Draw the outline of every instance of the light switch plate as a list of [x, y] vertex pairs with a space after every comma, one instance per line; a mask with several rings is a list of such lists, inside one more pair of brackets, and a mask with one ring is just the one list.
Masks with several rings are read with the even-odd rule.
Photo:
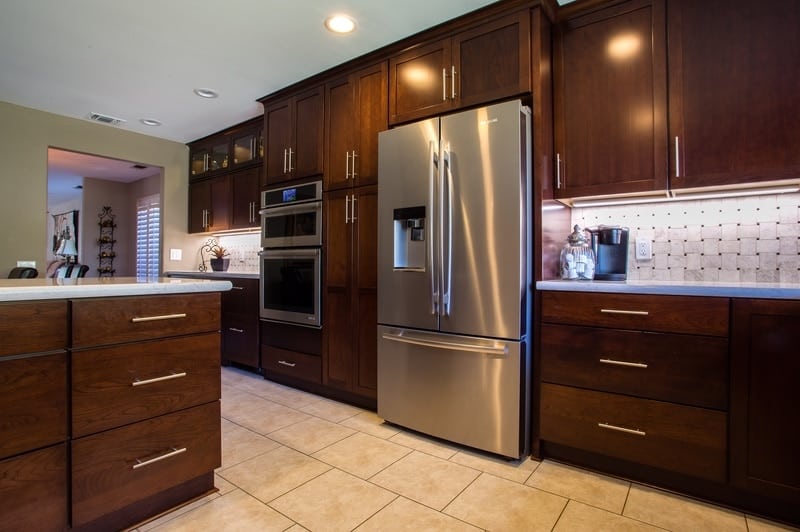
[[170, 260], [177, 261], [183, 260], [182, 259], [182, 249], [176, 248], [171, 248], [170, 251]]

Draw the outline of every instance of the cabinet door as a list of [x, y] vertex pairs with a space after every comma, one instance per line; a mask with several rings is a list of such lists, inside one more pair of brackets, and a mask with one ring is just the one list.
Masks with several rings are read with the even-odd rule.
[[263, 118], [257, 123], [249, 124], [240, 128], [229, 134], [230, 141], [231, 161], [231, 168], [256, 162], [261, 157], [260, 153], [261, 143], [261, 131], [263, 123]]
[[294, 144], [289, 160], [292, 177], [299, 178], [323, 174], [324, 101], [323, 87], [321, 86], [295, 97], [293, 126]]
[[236, 172], [230, 176], [230, 187], [231, 205], [230, 228], [234, 229], [239, 228], [258, 227], [260, 223], [259, 211], [260, 175], [260, 168], [254, 167], [249, 169]]
[[189, 184], [189, 233], [195, 233], [206, 232], [208, 227], [207, 223], [208, 213], [211, 203], [211, 187], [208, 181], [193, 183]]
[[555, 104], [556, 197], [576, 197], [659, 190], [666, 190], [666, 71], [663, 3], [658, 0], [635, 0], [564, 21], [557, 27], [554, 44]]
[[378, 176], [378, 133], [387, 129], [388, 104], [387, 83], [387, 62], [382, 62], [373, 66], [358, 72], [353, 76], [357, 80], [356, 95], [357, 128], [355, 132], [356, 142], [356, 156], [351, 166], [355, 175], [354, 181], [356, 185], [377, 184]]
[[478, 28], [458, 34], [453, 39], [452, 46], [455, 69], [455, 77], [449, 81], [450, 97], [455, 99], [458, 106], [474, 105], [531, 91], [531, 73], [530, 12], [526, 10], [483, 25]]
[[210, 194], [210, 213], [208, 231], [215, 231], [224, 230], [229, 228], [230, 203], [230, 177], [226, 175], [209, 180]]
[[670, 138], [671, 184], [674, 189], [713, 185], [735, 184], [796, 177], [800, 170], [800, 72], [797, 67], [800, 62], [800, 11], [796, 0], [773, 0], [766, 5], [742, 0], [668, 0]]
[[288, 165], [288, 151], [291, 145], [292, 131], [292, 116], [291, 101], [288, 99], [269, 106], [265, 108], [264, 127], [265, 160], [264, 167], [266, 184], [270, 184], [283, 181], [289, 178]]
[[230, 193], [229, 177], [226, 175], [195, 183], [189, 185], [189, 233], [217, 231], [228, 229], [229, 225], [229, 211]]
[[0, 492], [3, 496], [2, 529], [12, 531], [27, 530], [38, 531], [67, 529], [68, 509], [67, 480], [67, 455], [66, 444], [61, 444], [0, 461]]
[[438, 114], [450, 108], [451, 102], [448, 96], [448, 70], [452, 64], [450, 55], [451, 49], [449, 39], [418, 47], [393, 57], [389, 61], [389, 123], [395, 124]]
[[326, 89], [327, 101], [326, 108], [326, 128], [327, 136], [324, 184], [326, 190], [351, 186], [351, 159], [355, 145], [356, 120], [354, 104], [355, 90], [354, 84], [348, 76], [327, 84]]
[[797, 385], [797, 377], [800, 373], [800, 359], [797, 355], [797, 347], [800, 343], [800, 301], [760, 300], [737, 300], [733, 302], [732, 334], [731, 399], [730, 415], [731, 425], [730, 479], [732, 483], [741, 488], [765, 496], [791, 503], [795, 509], [800, 507], [800, 426], [796, 406], [800, 404], [800, 389]]
[[371, 397], [376, 397], [377, 381], [377, 186], [359, 188], [355, 195], [355, 205], [352, 211], [354, 219], [353, 268], [354, 273], [353, 286], [353, 298], [356, 303], [353, 314], [353, 329], [355, 336], [354, 342], [356, 349], [354, 375], [354, 392]]

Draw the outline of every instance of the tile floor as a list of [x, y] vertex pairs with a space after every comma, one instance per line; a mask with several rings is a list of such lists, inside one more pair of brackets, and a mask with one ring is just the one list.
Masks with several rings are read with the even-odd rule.
[[254, 374], [231, 368], [222, 368], [222, 465], [216, 472], [218, 492], [138, 527], [137, 531], [271, 531], [398, 531], [465, 531], [488, 530], [528, 531], [592, 531], [609, 530], [732, 531], [761, 532], [791, 529], [747, 515], [546, 460], [541, 463], [530, 459], [510, 462], [420, 436], [383, 423], [377, 414], [267, 381]]

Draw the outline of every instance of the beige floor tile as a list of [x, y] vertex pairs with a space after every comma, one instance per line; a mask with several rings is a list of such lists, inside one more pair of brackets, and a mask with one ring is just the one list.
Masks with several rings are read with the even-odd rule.
[[385, 531], [402, 532], [434, 531], [439, 532], [476, 532], [480, 529], [403, 497], [399, 497], [356, 529], [357, 532], [381, 532]]
[[632, 484], [623, 515], [670, 530], [701, 530], [705, 532], [733, 532], [738, 531], [745, 532], [748, 528], [743, 514], [640, 485]]
[[800, 531], [800, 528], [791, 527], [791, 526], [748, 515], [747, 514], [746, 519], [748, 530], [750, 532], [795, 532]]
[[258, 376], [257, 380], [246, 381], [240, 384], [241, 388], [261, 397], [293, 408], [298, 409], [306, 405], [320, 400], [319, 396], [276, 383], [262, 378]]
[[238, 488], [218, 474], [215, 474], [215, 481], [214, 483], [219, 495], [223, 495], [234, 490]]
[[[216, 492], [185, 505], [179, 507], [170, 512], [149, 521], [139, 526], [135, 529], [140, 532], [147, 532], [156, 528], [168, 522], [217, 498], [221, 496], [222, 492]], [[233, 490], [237, 489], [236, 487], [229, 484]]]
[[406, 431], [402, 431], [389, 439], [393, 442], [446, 460], [449, 459], [459, 451], [459, 448], [441, 441]]
[[261, 502], [240, 490], [236, 490], [181, 515], [156, 528], [157, 531], [188, 532], [194, 532], [199, 530], [232, 531], [240, 532], [246, 530], [273, 531], [282, 531], [292, 526], [293, 522]]
[[353, 434], [355, 430], [315, 417], [309, 417], [308, 419], [271, 433], [269, 438], [307, 454], [311, 454], [320, 450]]
[[656, 532], [662, 529], [610, 512], [571, 500], [560, 517], [553, 531], [559, 532]]
[[369, 478], [398, 460], [413, 450], [364, 433], [356, 433], [315, 453], [313, 457], [363, 479]]
[[236, 405], [226, 406], [227, 398], [223, 393], [222, 408], [222, 417], [262, 435], [266, 435], [280, 429], [311, 418], [312, 417], [296, 410], [250, 394], [246, 400], [237, 400]]
[[536, 469], [539, 465], [538, 461], [525, 457], [518, 460], [510, 460], [477, 451], [464, 450], [460, 450], [449, 460], [493, 475], [520, 483], [524, 483]]
[[321, 399], [298, 408], [304, 412], [327, 420], [335, 423], [339, 423], [347, 419], [355, 416], [363, 412], [364, 410], [353, 406], [329, 400]]
[[281, 447], [220, 472], [220, 476], [266, 503], [282, 495], [331, 469], [330, 466], [296, 451], [285, 447]]
[[385, 469], [370, 479], [374, 483], [437, 510], [441, 510], [469, 485], [480, 473], [479, 471], [432, 456], [418, 451], [414, 451]]
[[324, 474], [271, 502], [270, 506], [299, 524], [313, 531], [332, 530], [352, 530], [388, 504], [395, 498], [395, 494], [341, 471], [334, 469]]
[[221, 420], [222, 436], [222, 470], [264, 453], [276, 448], [280, 445], [272, 440], [262, 435], [240, 426], [224, 418]]
[[384, 420], [375, 413], [370, 411], [364, 411], [359, 414], [341, 422], [341, 424], [357, 430], [380, 438], [387, 439], [398, 434], [401, 430], [394, 426], [384, 422]]
[[567, 503], [567, 499], [515, 482], [482, 473], [480, 477], [471, 484], [451, 503], [442, 512], [484, 529], [502, 531], [550, 531]]
[[627, 497], [630, 486], [628, 482], [551, 461], [544, 461], [530, 477], [526, 484], [543, 490], [588, 504], [614, 513], [621, 514]]

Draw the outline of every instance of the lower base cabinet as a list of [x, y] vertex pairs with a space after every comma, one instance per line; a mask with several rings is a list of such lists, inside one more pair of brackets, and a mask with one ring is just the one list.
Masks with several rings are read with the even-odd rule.
[[62, 530], [66, 528], [68, 503], [67, 492], [68, 465], [66, 443], [61, 444], [0, 461], [0, 496], [2, 503], [0, 529], [12, 531], [24, 530], [39, 531]]

